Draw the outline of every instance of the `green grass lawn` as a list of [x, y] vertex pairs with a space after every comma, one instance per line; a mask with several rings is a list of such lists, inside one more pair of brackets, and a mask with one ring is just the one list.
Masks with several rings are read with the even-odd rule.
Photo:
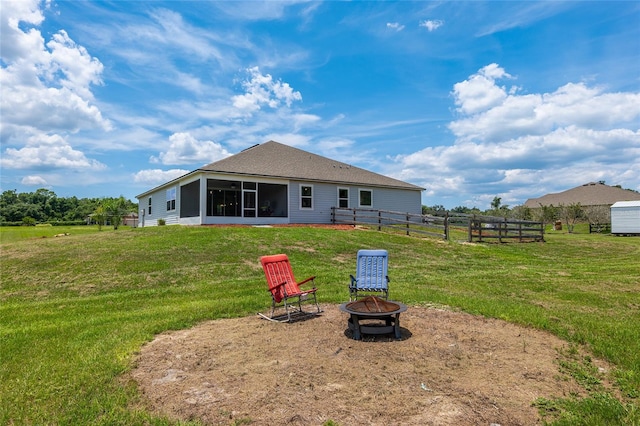
[[[619, 391], [614, 396], [598, 388], [588, 398], [537, 402], [542, 411], [555, 414], [544, 417], [559, 424], [640, 424], [640, 238], [582, 234], [547, 233], [547, 243], [467, 244], [363, 230], [347, 231], [313, 228], [163, 227], [113, 230], [84, 227], [53, 227], [49, 234], [38, 228], [0, 228], [0, 424], [173, 424], [145, 412], [135, 385], [124, 379], [140, 346], [162, 331], [188, 327], [207, 319], [251, 315], [269, 308], [270, 300], [258, 258], [263, 254], [288, 253], [298, 277], [316, 275], [320, 302], [337, 304], [348, 299], [348, 276], [354, 272], [356, 251], [361, 248], [383, 248], [390, 251], [391, 298], [410, 304], [437, 304], [547, 330], [613, 363], [617, 368], [611, 373]], [[68, 232], [63, 238], [51, 236]]]

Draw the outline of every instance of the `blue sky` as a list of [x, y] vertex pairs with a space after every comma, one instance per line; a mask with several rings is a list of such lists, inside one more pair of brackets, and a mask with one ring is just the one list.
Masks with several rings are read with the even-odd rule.
[[300, 1], [236, 2], [182, 1], [1, 1], [1, 92], [1, 191], [31, 192], [44, 187], [61, 196], [96, 197], [125, 195], [128, 199], [173, 178], [258, 143], [274, 140], [425, 187], [422, 204], [487, 208], [496, 195], [511, 208], [529, 199], [596, 180], [640, 191], [640, 2], [617, 2], [314, 2]]

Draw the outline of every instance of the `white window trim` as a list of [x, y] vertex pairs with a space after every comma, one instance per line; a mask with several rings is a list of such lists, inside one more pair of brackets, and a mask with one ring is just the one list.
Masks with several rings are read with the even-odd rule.
[[[351, 203], [350, 202], [350, 192], [348, 187], [338, 187], [337, 190], [337, 204], [338, 208], [349, 208]], [[346, 196], [347, 206], [345, 207], [341, 207], [340, 205], [340, 201], [346, 199], [340, 197], [340, 191], [342, 190], [346, 190], [347, 192], [347, 198]]]
[[[305, 210], [309, 211], [314, 210], [314, 196], [315, 190], [313, 185], [311, 184], [300, 184], [299, 187], [299, 206], [300, 210]], [[301, 194], [303, 193], [302, 188], [305, 187], [310, 187], [311, 189], [311, 195], [310, 197], [304, 196]], [[311, 200], [311, 207], [303, 207], [302, 204], [303, 197], [306, 198], [310, 198]]]
[[[171, 187], [166, 190], [166, 202], [173, 201], [174, 201], [173, 205], [174, 203], [173, 209], [167, 209], [167, 213], [168, 212], [176, 211], [177, 207], [177, 187]], [[168, 198], [168, 195], [171, 190], [173, 193], [173, 198], [171, 199]]]
[[[374, 204], [373, 191], [372, 189], [364, 188], [359, 188], [358, 191], [358, 204], [359, 208], [372, 208]], [[362, 205], [361, 202], [361, 193], [366, 191], [370, 193], [371, 195], [371, 205]]]

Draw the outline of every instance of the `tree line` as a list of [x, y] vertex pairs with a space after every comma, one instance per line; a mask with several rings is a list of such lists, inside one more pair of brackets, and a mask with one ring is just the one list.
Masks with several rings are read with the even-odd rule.
[[123, 197], [84, 198], [70, 197], [59, 197], [52, 191], [42, 188], [30, 193], [19, 193], [15, 190], [8, 190], [0, 193], [0, 224], [7, 225], [16, 225], [20, 224], [31, 225], [38, 223], [47, 223], [65, 225], [83, 224], [90, 220], [101, 225], [108, 222], [116, 227], [120, 225], [122, 217], [127, 214], [137, 212], [137, 203], [128, 200]]
[[[46, 223], [65, 225], [70, 224], [84, 224], [89, 220], [101, 226], [108, 223], [118, 228], [124, 215], [137, 212], [138, 204], [122, 197], [115, 197], [94, 198], [59, 197], [52, 191], [42, 188], [30, 193], [19, 193], [15, 190], [8, 190], [0, 193], [0, 224], [7, 225]], [[606, 206], [583, 206], [576, 204], [555, 206], [551, 205], [532, 208], [522, 205], [511, 208], [501, 203], [501, 198], [496, 196], [491, 203], [491, 208], [483, 211], [475, 207], [471, 208], [463, 206], [454, 207], [448, 212], [503, 217], [513, 219], [538, 221], [547, 224], [562, 220], [571, 232], [576, 222], [585, 221], [594, 224], [610, 223], [610, 209]], [[448, 211], [443, 205], [426, 206], [422, 205], [422, 214], [442, 215]]]

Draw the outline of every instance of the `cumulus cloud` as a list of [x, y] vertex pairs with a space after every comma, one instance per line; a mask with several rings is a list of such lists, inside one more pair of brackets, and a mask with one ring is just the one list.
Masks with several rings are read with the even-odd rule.
[[444, 25], [444, 21], [440, 20], [424, 20], [419, 22], [419, 27], [423, 27], [427, 29], [430, 32], [432, 32]]
[[28, 175], [30, 176], [26, 176], [21, 180], [21, 184], [25, 185], [29, 185], [43, 187], [47, 185], [49, 185], [48, 184], [47, 180], [40, 176], [36, 176]]
[[93, 96], [90, 86], [102, 84], [101, 75], [104, 67], [98, 59], [91, 57], [85, 48], [76, 44], [63, 29], [54, 34], [47, 43], [37, 27], [44, 19], [39, 7], [40, 2], [26, 0], [19, 2], [5, 2], [0, 20], [0, 27], [2, 43], [2, 65], [0, 69], [1, 103], [3, 114], [3, 132], [14, 134], [21, 131], [38, 132], [50, 132], [54, 131], [75, 132], [83, 128], [96, 128], [107, 130], [111, 128], [110, 122], [102, 117], [100, 110], [92, 104]]
[[133, 175], [133, 181], [136, 183], [151, 186], [159, 185], [170, 181], [189, 173], [189, 170], [177, 169], [166, 170], [156, 169], [148, 169], [139, 171]]
[[[520, 94], [518, 90], [500, 85], [501, 80], [513, 80], [512, 76], [497, 64], [490, 64], [463, 81], [455, 84], [452, 93], [459, 117], [448, 125], [456, 139], [454, 145], [431, 147], [396, 158], [401, 168], [397, 177], [417, 182], [427, 189], [427, 193], [445, 199], [449, 193], [480, 192], [474, 186], [482, 185], [485, 193], [502, 194], [506, 200], [520, 196], [524, 187], [531, 194], [531, 184], [544, 181], [549, 182], [549, 170], [562, 171], [563, 178], [557, 180], [552, 188], [565, 188], [594, 180], [604, 180], [624, 185], [625, 179], [635, 182], [640, 165], [640, 130], [636, 127], [640, 116], [640, 93], [606, 93], [602, 87], [591, 87], [584, 83], [568, 83], [549, 93]], [[439, 170], [446, 179], [425, 177], [424, 170]], [[483, 200], [469, 200], [476, 203]]]
[[174, 165], [198, 163], [208, 163], [222, 159], [231, 155], [221, 144], [211, 141], [199, 141], [189, 133], [175, 133], [169, 137], [170, 144], [167, 151], [160, 153], [158, 157], [151, 157], [150, 161], [153, 163], [160, 163], [168, 165]]
[[4, 154], [0, 160], [0, 164], [4, 167], [10, 169], [19, 169], [42, 168], [49, 169], [64, 168], [78, 170], [102, 170], [107, 169], [105, 165], [96, 160], [87, 158], [84, 153], [75, 149], [60, 135], [37, 135], [28, 139], [26, 146], [19, 149], [7, 148]]
[[465, 81], [454, 84], [453, 95], [459, 112], [463, 114], [474, 114], [491, 108], [500, 104], [507, 98], [508, 94], [505, 87], [496, 85], [497, 80], [512, 77], [503, 69], [494, 63], [484, 67]]
[[394, 23], [387, 23], [386, 26], [389, 29], [399, 32], [403, 30], [404, 30], [405, 26], [397, 22], [392, 22]]
[[246, 70], [249, 75], [248, 79], [242, 81], [241, 85], [245, 92], [244, 94], [233, 96], [232, 101], [233, 105], [241, 115], [250, 115], [259, 110], [264, 106], [274, 109], [283, 105], [290, 107], [293, 102], [303, 100], [300, 92], [294, 91], [288, 83], [274, 80], [270, 74], [265, 75], [260, 72], [259, 67], [253, 67]]

